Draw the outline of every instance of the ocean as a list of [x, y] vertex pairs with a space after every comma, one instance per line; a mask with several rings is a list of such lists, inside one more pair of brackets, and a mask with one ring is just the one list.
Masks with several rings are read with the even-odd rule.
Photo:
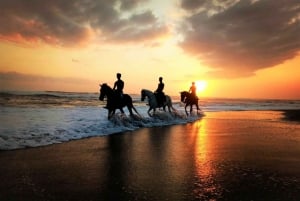
[[[43, 146], [78, 139], [97, 136], [103, 136], [126, 131], [132, 131], [141, 128], [191, 123], [204, 117], [206, 112], [237, 111], [270, 111], [291, 110], [300, 108], [300, 100], [280, 100], [242, 99], [200, 98], [199, 103], [202, 112], [201, 116], [195, 112], [189, 116], [185, 116], [184, 105], [180, 101], [180, 97], [172, 97], [173, 105], [177, 111], [174, 115], [167, 112], [158, 111], [156, 115], [152, 117], [148, 116], [147, 111], [149, 108], [146, 101], [142, 102], [139, 94], [131, 94], [135, 106], [142, 118], [133, 118], [122, 115], [117, 111], [116, 115], [110, 120], [107, 119], [107, 111], [104, 107], [107, 102], [98, 100], [99, 93], [79, 93], [71, 92], [43, 91], [41, 92], [0, 92], [0, 150], [9, 150]], [[125, 112], [128, 116], [128, 111], [125, 107]]]

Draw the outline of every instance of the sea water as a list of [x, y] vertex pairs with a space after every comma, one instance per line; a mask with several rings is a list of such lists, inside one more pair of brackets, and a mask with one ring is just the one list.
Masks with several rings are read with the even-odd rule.
[[107, 102], [98, 100], [99, 93], [83, 93], [63, 92], [48, 91], [44, 92], [0, 92], [0, 150], [9, 150], [30, 147], [35, 147], [65, 142], [76, 139], [80, 139], [88, 137], [108, 135], [121, 132], [135, 130], [144, 127], [149, 127], [179, 124], [183, 124], [195, 121], [201, 118], [205, 112], [214, 111], [267, 110], [275, 110], [300, 109], [300, 101], [296, 100], [264, 100], [242, 99], [224, 99], [208, 98], [199, 100], [199, 104], [202, 111], [201, 116], [195, 112], [192, 115], [186, 116], [184, 108], [184, 104], [180, 102], [180, 97], [172, 97], [172, 101], [176, 112], [170, 113], [161, 111], [157, 111], [156, 115], [150, 117], [147, 112], [149, 108], [146, 101], [142, 102], [139, 94], [132, 94], [133, 104], [141, 116], [136, 115], [133, 117], [128, 116], [128, 110], [124, 108], [126, 116], [117, 111], [116, 115], [109, 120], [107, 118], [107, 111], [104, 107]]

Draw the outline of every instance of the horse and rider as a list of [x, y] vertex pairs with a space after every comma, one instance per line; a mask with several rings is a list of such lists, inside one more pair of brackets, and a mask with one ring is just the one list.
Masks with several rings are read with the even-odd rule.
[[[136, 112], [139, 115], [132, 103], [132, 98], [127, 94], [123, 93], [124, 86], [124, 82], [121, 78], [121, 73], [116, 74], [117, 79], [114, 84], [113, 88], [111, 88], [106, 84], [101, 84], [99, 100], [103, 100], [107, 96], [107, 104], [105, 107], [108, 111], [108, 119], [114, 114], [116, 109], [119, 109], [124, 114], [123, 107], [127, 106], [131, 115], [132, 115], [132, 110]], [[163, 93], [164, 87], [163, 78], [159, 76], [159, 81], [157, 89], [153, 93], [149, 90], [142, 90], [142, 101], [148, 96], [149, 108], [148, 113], [151, 117], [150, 112], [152, 109], [155, 114], [155, 108], [161, 108], [165, 111], [166, 106], [171, 113], [171, 110], [176, 111], [176, 110], [172, 105], [172, 101], [170, 97]]]
[[[99, 99], [103, 100], [105, 95], [107, 98], [107, 104], [105, 107], [108, 111], [108, 116], [109, 118], [114, 114], [116, 109], [120, 109], [120, 111], [124, 114], [123, 107], [127, 106], [129, 110], [131, 115], [133, 116], [132, 109], [139, 115], [132, 103], [132, 98], [127, 94], [123, 94], [124, 82], [121, 78], [121, 72], [116, 74], [117, 79], [114, 84], [114, 88], [110, 88], [107, 84], [100, 85], [101, 87]], [[148, 115], [152, 109], [155, 113], [155, 108], [161, 108], [161, 107], [165, 110], [166, 105], [171, 113], [171, 110], [176, 111], [172, 105], [172, 101], [170, 97], [163, 93], [164, 87], [163, 78], [159, 76], [159, 82], [157, 88], [154, 93], [149, 90], [143, 89], [141, 92], [142, 98], [142, 102], [147, 96], [148, 98], [149, 106]], [[192, 112], [192, 106], [196, 104], [197, 110], [200, 110], [198, 106], [198, 98], [196, 94], [196, 89], [195, 82], [192, 82], [192, 86], [190, 88], [189, 92], [185, 91], [181, 93], [181, 101], [185, 103], [185, 111], [187, 106], [191, 106], [190, 112]], [[188, 115], [187, 111], [186, 112]]]
[[197, 95], [196, 94], [197, 89], [195, 83], [196, 82], [192, 82], [192, 84], [189, 90], [190, 91], [184, 91], [180, 92], [181, 96], [181, 102], [185, 103], [185, 111], [188, 116], [187, 107], [190, 106], [190, 113], [192, 113], [192, 106], [195, 105], [197, 110], [197, 112], [201, 110], [200, 109], [198, 103], [198, 99], [199, 99]]
[[[159, 107], [163, 107], [164, 104], [166, 100], [166, 97], [163, 91], [164, 89], [163, 77], [159, 77], [159, 81], [158, 86], [154, 93]], [[116, 73], [117, 81], [115, 81], [113, 89], [114, 90], [116, 94], [116, 98], [118, 102], [120, 102], [122, 101], [124, 85], [124, 81], [122, 80], [121, 79], [121, 73]]]
[[[157, 88], [153, 93], [151, 90], [143, 89], [141, 91], [141, 101], [144, 101], [147, 96], [148, 100], [148, 103], [149, 107], [148, 112], [149, 116], [152, 116], [154, 114], [155, 114], [157, 108], [162, 108], [165, 112], [167, 107], [169, 112], [173, 111], [176, 112], [176, 109], [173, 107], [171, 97], [167, 95], [165, 95], [163, 91], [165, 86], [163, 82], [163, 78], [161, 77], [159, 77], [159, 83]], [[150, 112], [153, 111], [152, 113]]]
[[133, 102], [131, 97], [127, 94], [123, 94], [124, 85], [124, 81], [122, 80], [121, 79], [121, 73], [117, 73], [117, 81], [115, 81], [113, 89], [106, 84], [101, 84], [100, 87], [100, 91], [99, 100], [104, 100], [105, 95], [107, 98], [107, 104], [104, 108], [108, 109], [108, 119], [110, 119], [114, 114], [116, 109], [119, 109], [124, 115], [123, 107], [127, 106], [131, 116], [133, 116], [133, 111], [135, 111], [138, 116], [140, 116], [139, 114], [133, 105]]

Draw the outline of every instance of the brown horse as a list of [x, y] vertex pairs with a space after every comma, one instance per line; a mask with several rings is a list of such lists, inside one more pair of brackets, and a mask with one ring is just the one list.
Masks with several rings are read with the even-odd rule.
[[115, 114], [115, 110], [118, 109], [124, 114], [124, 112], [123, 107], [127, 106], [131, 116], [133, 116], [133, 112], [132, 109], [140, 116], [139, 114], [133, 105], [132, 98], [127, 94], [125, 94], [121, 95], [114, 91], [111, 87], [106, 84], [102, 84], [101, 86], [100, 84], [100, 91], [99, 100], [102, 101], [103, 101], [105, 96], [107, 97], [107, 104], [106, 108], [108, 109], [108, 119], [109, 119]]
[[201, 110], [198, 105], [198, 97], [194, 96], [190, 93], [186, 91], [182, 91], [181, 93], [180, 91], [181, 98], [181, 102], [185, 103], [185, 111], [188, 116], [187, 107], [190, 106], [190, 115], [192, 112], [192, 106], [195, 105], [197, 109], [197, 113]]

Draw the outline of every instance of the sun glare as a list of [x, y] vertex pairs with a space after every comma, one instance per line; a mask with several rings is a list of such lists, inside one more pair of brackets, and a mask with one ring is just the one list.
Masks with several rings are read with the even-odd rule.
[[207, 82], [203, 80], [199, 80], [195, 82], [196, 87], [197, 89], [197, 93], [201, 93], [202, 92], [206, 89], [207, 85]]

